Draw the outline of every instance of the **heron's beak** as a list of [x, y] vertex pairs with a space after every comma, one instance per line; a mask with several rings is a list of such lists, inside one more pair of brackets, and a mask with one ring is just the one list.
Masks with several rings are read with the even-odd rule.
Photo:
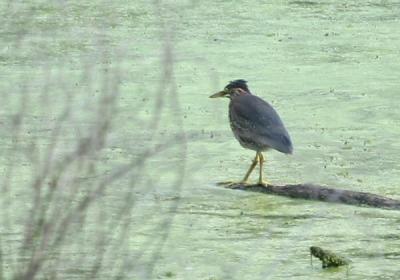
[[218, 92], [208, 97], [213, 98], [224, 97], [227, 93], [224, 89], [223, 91]]

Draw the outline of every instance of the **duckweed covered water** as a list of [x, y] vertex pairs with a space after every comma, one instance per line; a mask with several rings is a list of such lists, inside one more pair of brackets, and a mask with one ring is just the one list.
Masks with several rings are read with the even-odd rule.
[[[96, 123], [94, 100], [104, 86], [103, 68], [118, 69], [120, 84], [117, 108], [105, 149], [99, 157], [92, 160], [96, 163], [93, 178], [80, 178], [87, 184], [110, 172], [113, 166], [125, 164], [138, 157], [147, 145], [163, 143], [170, 137], [184, 132], [186, 144], [178, 143], [148, 159], [138, 171], [114, 183], [88, 212], [83, 226], [74, 228], [70, 240], [52, 254], [62, 259], [55, 267], [56, 274], [45, 273], [37, 279], [50, 279], [52, 274], [61, 279], [90, 278], [98, 244], [97, 233], [106, 231], [111, 250], [105, 252], [97, 279], [113, 279], [123, 267], [128, 279], [346, 279], [346, 269], [321, 270], [320, 265], [310, 266], [309, 246], [328, 248], [352, 260], [348, 279], [398, 279], [400, 275], [399, 212], [304, 201], [224, 189], [216, 186], [215, 182], [242, 178], [254, 154], [240, 147], [230, 132], [227, 115], [228, 101], [209, 99], [209, 95], [223, 88], [229, 80], [240, 78], [248, 80], [251, 91], [272, 104], [280, 114], [294, 142], [294, 155], [288, 156], [272, 151], [268, 153], [265, 174], [275, 184], [310, 182], [354, 190], [371, 192], [400, 199], [400, 113], [399, 109], [400, 3], [396, 1], [183, 1], [132, 1], [94, 2], [86, 1], [14, 3], [1, 3], [0, 80], [2, 103], [0, 111], [0, 131], [3, 217], [1, 223], [2, 273], [5, 278], [25, 266], [27, 256], [18, 254], [33, 195], [29, 187], [36, 171], [26, 152], [33, 141], [40, 152], [52, 143], [52, 132], [70, 92], [74, 111], [60, 137], [57, 153], [61, 154], [74, 146], [74, 140]], [[121, 229], [113, 224], [127, 196], [127, 190], [133, 193], [132, 210], [122, 221], [130, 225], [126, 235], [119, 235]], [[26, 150], [14, 153], [13, 117], [22, 105], [27, 110], [17, 143]], [[159, 125], [152, 125], [159, 113]], [[24, 103], [20, 102], [24, 95], [30, 98]], [[161, 83], [170, 76], [169, 84]]]

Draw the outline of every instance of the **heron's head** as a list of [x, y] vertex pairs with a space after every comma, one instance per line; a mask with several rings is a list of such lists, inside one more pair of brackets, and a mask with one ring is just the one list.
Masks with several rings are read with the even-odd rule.
[[223, 90], [214, 94], [210, 96], [210, 98], [225, 97], [232, 99], [231, 98], [236, 96], [245, 95], [251, 94], [249, 90], [247, 85], [247, 81], [240, 79], [239, 80], [235, 80], [230, 82]]

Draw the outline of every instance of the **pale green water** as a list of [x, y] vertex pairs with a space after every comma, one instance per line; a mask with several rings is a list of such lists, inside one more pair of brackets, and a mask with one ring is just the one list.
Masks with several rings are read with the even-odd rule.
[[[37, 137], [38, 146], [44, 149], [51, 142], [50, 133], [65, 100], [62, 86], [73, 91], [75, 111], [60, 140], [60, 154], [70, 148], [76, 136], [96, 122], [93, 101], [102, 84], [101, 66], [119, 67], [122, 73], [118, 111], [108, 143], [101, 156], [95, 159], [99, 176], [137, 156], [147, 144], [157, 143], [183, 129], [187, 139], [186, 150], [181, 144], [150, 159], [135, 188], [134, 210], [126, 218], [132, 224], [123, 241], [117, 239], [119, 229], [110, 226], [137, 173], [116, 183], [106, 191], [104, 198], [90, 211], [82, 234], [76, 233], [61, 250], [62, 264], [57, 267], [59, 279], [81, 279], [90, 268], [96, 232], [111, 230], [110, 238], [124, 246], [119, 255], [107, 255], [99, 279], [111, 279], [120, 264], [119, 258], [128, 260], [128, 279], [166, 278], [181, 279], [346, 279], [346, 269], [323, 271], [318, 260], [310, 267], [308, 248], [312, 245], [334, 250], [354, 261], [348, 279], [398, 279], [400, 275], [400, 216], [398, 212], [303, 201], [223, 189], [215, 186], [216, 181], [242, 178], [253, 156], [253, 152], [242, 149], [230, 133], [227, 117], [228, 101], [208, 99], [209, 95], [222, 88], [230, 79], [242, 78], [247, 79], [253, 92], [273, 104], [280, 114], [293, 139], [295, 152], [291, 157], [275, 152], [267, 153], [266, 175], [272, 183], [311, 182], [400, 198], [400, 113], [399, 109], [400, 2], [396, 1], [259, 1], [200, 1], [164, 1], [160, 6], [147, 2], [98, 2], [77, 1], [64, 4], [1, 4], [2, 21], [0, 53], [0, 86], [4, 105], [0, 110], [1, 171], [4, 177], [12, 159], [17, 159], [13, 188], [3, 197], [2, 206], [8, 205], [11, 217], [8, 226], [3, 217], [1, 231], [5, 275], [11, 271], [8, 264], [24, 263], [12, 254], [18, 249], [31, 198], [27, 186], [34, 171], [24, 153], [12, 154], [10, 115], [16, 112], [21, 96], [25, 94], [23, 80], [29, 89], [28, 115], [19, 140], [25, 147]], [[181, 111], [174, 114], [173, 94], [167, 95], [157, 136], [149, 143], [148, 120], [154, 116], [155, 93], [160, 85], [163, 30], [170, 31], [176, 84]], [[52, 80], [47, 99], [43, 103], [43, 86], [50, 75]], [[85, 65], [93, 70], [91, 83], [81, 78]], [[177, 188], [177, 180], [182, 165], [186, 168], [183, 184]], [[25, 35], [21, 41], [17, 35], [22, 30]]]

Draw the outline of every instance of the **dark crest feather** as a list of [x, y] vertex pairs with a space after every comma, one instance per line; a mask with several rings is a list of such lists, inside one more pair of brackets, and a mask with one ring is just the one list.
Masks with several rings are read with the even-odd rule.
[[239, 88], [244, 90], [248, 92], [249, 90], [247, 85], [247, 81], [242, 79], [237, 79], [239, 80], [230, 81], [230, 83], [225, 87], [226, 89]]

